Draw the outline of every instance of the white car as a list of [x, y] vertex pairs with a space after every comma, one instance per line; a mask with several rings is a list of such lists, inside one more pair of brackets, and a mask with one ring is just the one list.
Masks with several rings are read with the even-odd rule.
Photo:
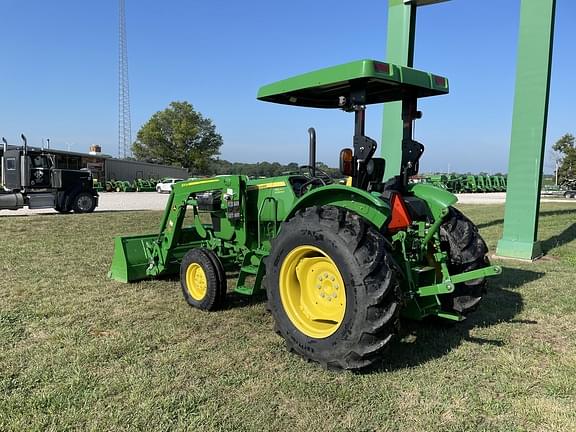
[[173, 178], [167, 178], [156, 184], [156, 191], [159, 193], [170, 193], [172, 190], [172, 188], [175, 183], [183, 181], [185, 179]]

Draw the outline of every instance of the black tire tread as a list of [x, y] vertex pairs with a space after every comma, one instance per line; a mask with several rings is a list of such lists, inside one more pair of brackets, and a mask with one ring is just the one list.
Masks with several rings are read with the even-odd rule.
[[[400, 294], [400, 287], [386, 251], [386, 244], [382, 235], [361, 217], [344, 209], [330, 206], [316, 207], [302, 209], [291, 219], [283, 223], [279, 236], [273, 240], [270, 256], [266, 258], [266, 274], [263, 283], [268, 295], [268, 307], [275, 319], [275, 331], [284, 337], [288, 350], [296, 353], [329, 369], [359, 369], [371, 366], [380, 359], [399, 328]], [[275, 264], [275, 246], [282, 242], [300, 228], [307, 225], [322, 226], [336, 234], [343, 242], [354, 257], [354, 264], [362, 276], [358, 282], [359, 288], [365, 291], [364, 304], [359, 304], [354, 317], [354, 326], [347, 338], [333, 342], [339, 347], [327, 352], [309, 351], [296, 344], [288, 335], [292, 328], [283, 328], [282, 321], [278, 317], [276, 308], [281, 307], [274, 304], [272, 290], [277, 289], [277, 282], [271, 281], [272, 268]]]
[[[75, 213], [92, 213], [95, 209], [97, 204], [96, 199], [91, 193], [87, 192], [80, 192], [74, 197], [72, 206]], [[80, 196], [89, 196], [92, 200], [92, 205], [89, 210], [83, 210], [79, 208], [77, 204]]]
[[222, 263], [219, 257], [214, 251], [210, 249], [206, 249], [202, 248], [202, 249], [209, 257], [213, 263], [215, 265], [219, 282], [219, 295], [220, 301], [219, 308], [223, 305], [227, 292], [227, 279], [225, 271]]
[[[200, 248], [196, 248], [187, 252], [182, 261], [180, 271], [180, 279], [182, 291], [185, 299], [190, 306], [203, 310], [212, 311], [219, 309], [222, 305], [223, 299], [221, 287], [222, 283], [219, 275], [219, 271], [217, 265], [212, 259], [208, 249]], [[190, 296], [186, 287], [186, 270], [191, 263], [198, 263], [204, 271], [207, 281], [207, 292], [204, 298], [199, 301]]]
[[[488, 249], [475, 224], [457, 209], [450, 207], [448, 216], [440, 228], [440, 236], [443, 247], [449, 254], [448, 268], [452, 274], [466, 272], [485, 267], [491, 265], [487, 256]], [[467, 296], [481, 298], [486, 291], [487, 283], [485, 277], [456, 285], [454, 292], [449, 295], [440, 296], [443, 306], [461, 313], [471, 312], [474, 308], [469, 310], [464, 310], [456, 306], [459, 297]]]

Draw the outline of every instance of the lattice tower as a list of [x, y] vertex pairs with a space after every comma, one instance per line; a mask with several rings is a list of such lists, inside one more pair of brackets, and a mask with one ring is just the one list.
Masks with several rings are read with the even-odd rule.
[[131, 155], [131, 146], [132, 142], [131, 131], [130, 99], [129, 94], [128, 64], [127, 51], [126, 23], [125, 12], [125, 0], [119, 0], [119, 99], [118, 97], [119, 111], [118, 140], [118, 158], [125, 158]]

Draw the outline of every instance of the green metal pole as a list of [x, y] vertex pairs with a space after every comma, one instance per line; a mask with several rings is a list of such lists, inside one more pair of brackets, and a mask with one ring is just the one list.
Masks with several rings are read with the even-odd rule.
[[[402, 0], [388, 0], [388, 19], [386, 57], [388, 62], [409, 67], [413, 66], [417, 3], [406, 3]], [[381, 155], [386, 161], [385, 180], [400, 174], [401, 156], [401, 146], [403, 135], [402, 108], [402, 102], [392, 102], [384, 104], [383, 119], [383, 127], [381, 145]]]
[[[445, 2], [450, 0], [388, 0], [388, 18], [387, 35], [386, 58], [388, 62], [403, 66], [413, 67], [416, 26], [416, 15], [417, 7]], [[401, 145], [403, 136], [402, 107], [402, 101], [384, 104], [382, 140], [381, 145], [381, 155], [386, 161], [385, 181], [400, 174], [402, 153]]]
[[497, 246], [497, 255], [501, 256], [532, 260], [542, 255], [541, 247], [537, 239], [540, 194], [548, 107], [555, 11], [555, 0], [522, 0], [521, 8], [515, 94], [508, 176], [508, 183], [503, 235]]

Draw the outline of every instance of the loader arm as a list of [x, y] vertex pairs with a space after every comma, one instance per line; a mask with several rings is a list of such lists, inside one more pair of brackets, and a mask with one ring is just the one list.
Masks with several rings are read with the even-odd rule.
[[[158, 236], [151, 246], [150, 266], [147, 272], [149, 276], [155, 276], [166, 273], [174, 265], [178, 265], [184, 253], [192, 247], [206, 246], [209, 241], [228, 240], [235, 239], [236, 244], [243, 245], [245, 241], [246, 222], [244, 218], [231, 216], [231, 209], [240, 209], [245, 199], [245, 187], [247, 179], [242, 176], [224, 176], [212, 178], [175, 183], [161, 221]], [[211, 211], [223, 213], [216, 224], [204, 224], [200, 217], [200, 210], [205, 208], [210, 205]], [[220, 200], [209, 205], [200, 200], [203, 194], [213, 194], [219, 196]], [[187, 215], [192, 222], [192, 226], [185, 228], [182, 223]], [[238, 217], [243, 213], [238, 210]]]
[[[233, 240], [239, 248], [246, 244], [246, 219], [243, 217], [247, 178], [243, 176], [224, 176], [207, 179], [193, 180], [175, 183], [156, 234], [116, 237], [115, 248], [110, 277], [123, 282], [129, 282], [151, 277], [178, 273], [180, 261], [186, 252], [192, 248], [205, 247], [216, 249], [220, 243]], [[210, 213], [213, 217], [211, 223], [201, 220], [201, 210], [206, 208], [210, 206]], [[208, 195], [219, 197], [210, 204], [206, 203]], [[184, 227], [186, 222], [191, 223]]]

